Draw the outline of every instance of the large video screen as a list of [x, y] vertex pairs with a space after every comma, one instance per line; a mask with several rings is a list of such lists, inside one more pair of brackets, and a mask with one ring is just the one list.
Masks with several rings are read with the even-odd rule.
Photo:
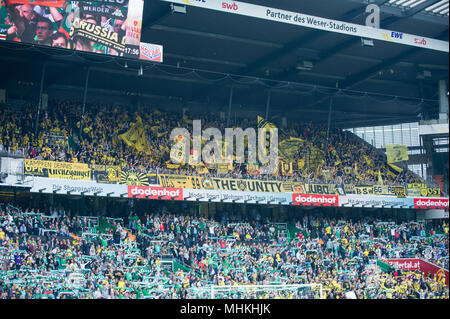
[[140, 58], [140, 46], [141, 30], [144, 0], [104, 0], [86, 1], [48, 0], [0, 0], [0, 40], [19, 42], [70, 49], [87, 52], [134, 58]]

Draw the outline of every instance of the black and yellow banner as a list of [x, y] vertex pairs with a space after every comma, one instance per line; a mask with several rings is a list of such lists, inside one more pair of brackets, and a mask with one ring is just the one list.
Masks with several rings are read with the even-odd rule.
[[282, 175], [285, 176], [292, 176], [293, 174], [293, 164], [292, 162], [288, 162], [280, 161], [281, 171]]
[[344, 184], [346, 183], [343, 184], [344, 192], [347, 194], [353, 194], [354, 192], [354, 185], [352, 184]]
[[180, 168], [181, 165], [179, 164], [175, 164], [170, 162], [166, 162], [166, 168], [171, 169], [176, 169]]
[[165, 174], [159, 174], [158, 177], [159, 185], [165, 187], [178, 188], [199, 189], [203, 189], [202, 185], [203, 177], [195, 176], [185, 176]]
[[200, 162], [200, 163], [196, 165], [197, 173], [200, 174], [207, 174], [209, 171], [208, 167], [202, 162]]
[[307, 194], [311, 194], [330, 195], [339, 195], [339, 193], [335, 184], [304, 184], [304, 192]]
[[217, 166], [217, 173], [220, 174], [227, 174], [229, 170], [229, 164], [227, 163], [218, 163]]
[[117, 183], [121, 181], [121, 167], [119, 166], [107, 165], [102, 165], [90, 164], [90, 167], [92, 170], [93, 179], [97, 181], [99, 183]]
[[301, 138], [290, 137], [289, 139], [286, 139], [280, 142], [278, 146], [279, 150], [279, 154], [283, 159], [287, 159], [291, 160], [295, 158], [299, 153], [300, 152], [300, 148], [303, 146], [304, 142]]
[[203, 178], [203, 182], [202, 185], [204, 189], [235, 191], [263, 192], [271, 192], [280, 193], [285, 191], [282, 186], [283, 182], [281, 181], [273, 181], [251, 180], [241, 179], [219, 178]]
[[428, 187], [428, 185], [424, 183], [411, 183], [407, 184], [407, 192], [408, 196], [421, 197], [440, 197], [441, 193], [440, 188], [436, 188]]
[[403, 173], [404, 168], [401, 167], [392, 163], [388, 163], [388, 167], [387, 174], [394, 178], [396, 178], [402, 171]]
[[401, 186], [394, 186], [394, 191], [397, 197], [400, 198], [406, 198], [407, 196], [405, 187]]
[[198, 189], [223, 190], [232, 191], [268, 192], [274, 192], [279, 193], [286, 192], [290, 192], [292, 188], [292, 184], [289, 184], [290, 189], [285, 189], [283, 184], [286, 182], [278, 181], [272, 181], [252, 180], [242, 179], [220, 178], [210, 177], [188, 176], [183, 176], [167, 174], [159, 174], [158, 178], [160, 186], [167, 187]]
[[308, 194], [329, 195], [339, 195], [338, 188], [336, 184], [311, 184], [295, 182], [283, 182], [283, 187], [286, 192], [293, 192], [299, 194]]
[[396, 186], [380, 185], [373, 185], [371, 186], [355, 186], [354, 188], [354, 192], [352, 193], [359, 195], [391, 195], [396, 196], [395, 187]]
[[71, 179], [80, 180], [91, 180], [91, 169], [88, 164], [80, 163], [60, 162], [40, 160], [24, 159], [24, 167], [25, 175], [37, 176], [53, 178]]
[[271, 147], [277, 146], [277, 141], [274, 140], [274, 137], [271, 137], [270, 130], [271, 129], [277, 129], [276, 125], [272, 123], [267, 121], [263, 118], [261, 116], [257, 116], [257, 128], [259, 129], [261, 128], [265, 130], [264, 141], [260, 141], [259, 137], [258, 140], [258, 148], [262, 147], [263, 148], [265, 149], [265, 153], [268, 154]]
[[121, 175], [120, 184], [123, 184], [140, 186], [157, 185], [157, 175], [154, 173], [140, 173], [131, 171], [123, 170], [122, 169]]
[[278, 193], [293, 192], [301, 194], [312, 194], [335, 195], [339, 195], [338, 186], [335, 184], [308, 184], [290, 181], [275, 181], [251, 180], [243, 179], [221, 178], [211, 177], [189, 176], [182, 176], [171, 174], [159, 174], [158, 179], [160, 186], [167, 187], [197, 189], [208, 189], [213, 190], [236, 191], [263, 192], [273, 192]]

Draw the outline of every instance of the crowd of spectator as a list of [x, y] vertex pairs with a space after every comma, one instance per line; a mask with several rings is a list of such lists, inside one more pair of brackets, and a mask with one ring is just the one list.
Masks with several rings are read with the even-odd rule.
[[[420, 272], [395, 269], [382, 271], [376, 261], [392, 258], [421, 258], [448, 270], [448, 222], [441, 220], [437, 223], [380, 221], [372, 218], [357, 219], [324, 217], [305, 215], [293, 221], [286, 228], [265, 218], [259, 221], [224, 215], [218, 220], [179, 212], [175, 214], [163, 206], [151, 213], [115, 218], [71, 215], [63, 210], [53, 208], [43, 211], [15, 207], [4, 204], [0, 211], [0, 298], [211, 298], [209, 286], [214, 285], [220, 286], [322, 284], [324, 298], [337, 299], [351, 298], [366, 299], [433, 299], [448, 298], [448, 288], [445, 284], [445, 277], [429, 276]], [[235, 293], [223, 297], [260, 298], [318, 298], [318, 290], [295, 294], [291, 291], [277, 291], [266, 288], [255, 294], [236, 289]], [[166, 261], [174, 261], [174, 268], [170, 270], [163, 266]]]
[[[88, 104], [83, 115], [80, 103], [54, 100], [49, 102], [48, 108], [42, 111], [39, 117], [37, 135], [34, 128], [36, 112], [33, 105], [26, 105], [21, 112], [15, 112], [4, 108], [0, 110], [0, 149], [15, 152], [22, 149], [27, 158], [46, 160], [111, 165], [120, 165], [123, 170], [131, 170], [150, 173], [169, 173], [199, 175], [197, 168], [186, 164], [177, 169], [167, 168], [166, 164], [170, 159], [170, 149], [174, 142], [169, 139], [171, 129], [178, 127], [184, 127], [192, 131], [190, 120], [198, 118], [194, 115], [182, 115], [175, 112], [169, 112], [147, 107], [141, 107], [130, 112], [130, 106]], [[289, 123], [287, 128], [279, 126], [279, 141], [292, 137], [301, 138], [304, 142], [292, 158], [283, 160], [293, 163], [293, 173], [290, 177], [280, 173], [276, 176], [257, 174], [250, 174], [246, 169], [246, 164], [236, 164], [223, 177], [262, 179], [293, 180], [303, 182], [331, 182], [371, 185], [380, 183], [380, 175], [384, 184], [397, 185], [422, 181], [418, 176], [407, 170], [396, 176], [389, 173], [385, 155], [352, 133], [332, 127], [327, 141], [327, 126], [310, 123]], [[147, 152], [140, 152], [120, 139], [119, 135], [127, 131], [136, 121], [136, 113], [142, 117], [149, 146]], [[224, 132], [226, 122], [214, 115], [201, 115], [202, 128], [215, 127]], [[256, 119], [239, 119], [232, 127], [256, 127]], [[207, 173], [200, 173], [205, 176], [217, 176], [218, 172], [211, 166]]]

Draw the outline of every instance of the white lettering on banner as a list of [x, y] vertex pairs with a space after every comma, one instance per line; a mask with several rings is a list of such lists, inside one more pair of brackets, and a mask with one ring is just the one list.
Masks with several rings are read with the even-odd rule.
[[223, 200], [228, 200], [241, 201], [242, 203], [243, 199], [243, 195], [237, 195], [227, 194], [223, 194], [222, 197]]
[[63, 185], [63, 186], [55, 184], [52, 185], [52, 190], [57, 192], [61, 191], [68, 192], [82, 193], [80, 192], [93, 193], [101, 193], [103, 192], [103, 188], [99, 187], [86, 187], [80, 186], [82, 187], [76, 187], [68, 185]]
[[420, 262], [418, 261], [415, 262], [411, 261], [405, 261], [401, 262], [397, 261], [393, 261], [387, 260], [388, 264], [395, 267], [396, 268], [402, 270], [413, 270], [420, 269]]
[[236, 14], [273, 21], [297, 25], [321, 30], [334, 32], [364, 38], [393, 42], [400, 44], [445, 52], [449, 52], [449, 42], [436, 39], [422, 37], [422, 36], [403, 33], [390, 30], [374, 28], [368, 26], [350, 23], [303, 14], [289, 11], [236, 1], [231, 3], [218, 0], [198, 1], [186, 0], [162, 0], [162, 1], [200, 7], [207, 9]]
[[249, 201], [262, 202], [266, 201], [266, 197], [265, 196], [253, 195], [246, 195], [246, 200]]
[[131, 194], [134, 195], [142, 195], [161, 196], [168, 196], [172, 197], [179, 196], [180, 194], [180, 189], [174, 190], [175, 191], [170, 191], [165, 188], [161, 189], [154, 189], [150, 187], [146, 189], [136, 187], [132, 189], [131, 190]]
[[68, 194], [72, 195], [81, 194], [88, 196], [99, 196], [120, 197], [120, 195], [127, 192], [127, 185], [117, 184], [105, 184], [94, 181], [83, 181], [73, 180], [69, 181], [66, 179], [59, 179], [43, 177], [34, 177], [33, 181], [33, 185], [29, 192], [36, 193], [45, 193]]
[[318, 197], [313, 197], [313, 195], [307, 196], [298, 195], [295, 199], [296, 202], [305, 203], [321, 203], [336, 204], [336, 201], [337, 197], [330, 197], [328, 198], [324, 196]]
[[285, 197], [269, 196], [269, 201], [272, 202], [284, 203], [288, 201], [287, 200]]
[[184, 189], [183, 194], [185, 200], [196, 201], [214, 201], [218, 202], [223, 201], [232, 201], [236, 203], [257, 203], [261, 204], [272, 203], [277, 204], [288, 205], [292, 198], [292, 193], [286, 193], [282, 194], [276, 193], [258, 193], [235, 191], [226, 191], [228, 192], [213, 190], [192, 190]]
[[415, 198], [414, 200], [414, 204], [416, 207], [423, 208], [429, 208], [433, 207], [440, 208], [448, 208], [449, 205], [448, 200], [449, 199], [427, 199]]
[[407, 208], [411, 208], [414, 203], [413, 198], [394, 198], [387, 195], [386, 196], [378, 195], [374, 196], [370, 195], [358, 195], [346, 194], [348, 195], [339, 196], [339, 206], [344, 207], [361, 207], [365, 206], [372, 207], [386, 207]]

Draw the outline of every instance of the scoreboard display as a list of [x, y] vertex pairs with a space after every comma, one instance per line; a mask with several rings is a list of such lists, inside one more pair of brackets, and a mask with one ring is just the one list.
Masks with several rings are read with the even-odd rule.
[[78, 1], [56, 0], [0, 0], [0, 40], [26, 43], [108, 55], [139, 59], [141, 55], [140, 49], [141, 45], [141, 34], [144, 0], [100, 0], [90, 1], [82, 0]]

